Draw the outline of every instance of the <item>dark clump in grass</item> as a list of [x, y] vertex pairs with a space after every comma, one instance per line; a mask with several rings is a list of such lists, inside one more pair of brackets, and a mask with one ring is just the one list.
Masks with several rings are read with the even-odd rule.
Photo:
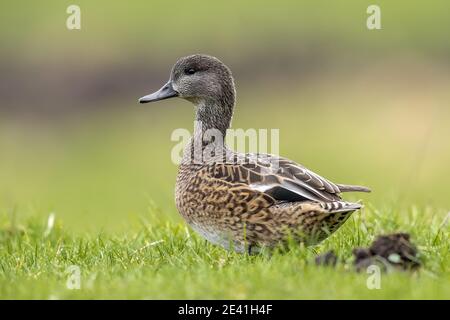
[[420, 263], [418, 259], [418, 252], [415, 246], [410, 241], [410, 235], [406, 233], [396, 233], [394, 234], [378, 236], [369, 248], [357, 248], [353, 250], [353, 252], [355, 259], [354, 263], [357, 271], [365, 270], [369, 265], [378, 265], [385, 271], [391, 267], [395, 267], [402, 270], [413, 270], [420, 267]]
[[332, 266], [332, 267], [336, 266], [338, 259], [334, 251], [330, 250], [323, 254], [319, 255], [315, 257], [315, 264], [318, 266]]

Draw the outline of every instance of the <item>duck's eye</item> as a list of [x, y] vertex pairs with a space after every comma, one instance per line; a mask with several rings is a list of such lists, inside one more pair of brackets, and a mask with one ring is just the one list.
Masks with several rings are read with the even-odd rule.
[[194, 68], [188, 68], [190, 69], [186, 69], [185, 72], [185, 73], [189, 75], [193, 75], [196, 71]]

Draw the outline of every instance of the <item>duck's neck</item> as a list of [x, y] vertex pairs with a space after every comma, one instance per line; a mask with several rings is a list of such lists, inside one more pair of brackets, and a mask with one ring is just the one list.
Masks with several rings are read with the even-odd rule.
[[183, 163], [202, 163], [210, 161], [213, 159], [220, 159], [225, 155], [224, 151], [228, 150], [225, 143], [225, 139], [227, 130], [230, 126], [234, 107], [234, 94], [231, 99], [225, 100], [207, 101], [203, 100], [196, 103], [196, 115], [194, 125], [194, 133], [190, 142], [186, 147], [183, 159]]
[[217, 153], [220, 150], [228, 150], [225, 143], [225, 139], [227, 131], [230, 127], [235, 103], [235, 89], [233, 79], [230, 74], [228, 81], [224, 81], [219, 94], [212, 98], [200, 98], [189, 100], [195, 104], [196, 108], [196, 112], [194, 128], [194, 133], [190, 143], [186, 146], [183, 158], [183, 163], [200, 163], [209, 162], [205, 158], [205, 154], [211, 154], [211, 149], [214, 156], [211, 158], [221, 158], [221, 152]]
[[[232, 78], [227, 84], [222, 87], [221, 94], [214, 98], [210, 98], [200, 99], [194, 102], [196, 106], [196, 112], [194, 132], [194, 138], [201, 138], [202, 144], [206, 145], [217, 142], [224, 143], [227, 130], [230, 127], [235, 103], [235, 93], [234, 84]], [[215, 139], [210, 139], [212, 135]]]
[[226, 131], [230, 128], [233, 111], [233, 105], [222, 105], [216, 101], [202, 101], [197, 104], [196, 109], [196, 113], [194, 129], [194, 137], [203, 137], [204, 142], [206, 143], [210, 142], [208, 137], [211, 135], [217, 136], [220, 132], [222, 142], [225, 139]]

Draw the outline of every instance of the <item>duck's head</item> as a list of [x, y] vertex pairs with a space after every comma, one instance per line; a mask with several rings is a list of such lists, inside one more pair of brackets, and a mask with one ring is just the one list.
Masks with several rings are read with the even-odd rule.
[[145, 103], [157, 101], [175, 97], [179, 97], [187, 100], [197, 105], [213, 105], [233, 107], [235, 98], [235, 91], [233, 78], [230, 69], [218, 59], [211, 56], [200, 54], [193, 55], [181, 58], [176, 62], [172, 69], [169, 80], [162, 88], [155, 92], [138, 99], [140, 103]]

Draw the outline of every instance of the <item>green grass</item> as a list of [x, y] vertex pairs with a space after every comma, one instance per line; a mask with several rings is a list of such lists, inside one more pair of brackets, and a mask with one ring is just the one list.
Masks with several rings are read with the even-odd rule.
[[[317, 247], [311, 248], [292, 246], [288, 252], [263, 253], [257, 256], [251, 256], [231, 253], [209, 244], [193, 233], [183, 223], [170, 223], [158, 217], [160, 213], [150, 212], [142, 218], [141, 224], [131, 231], [121, 235], [103, 233], [95, 235], [73, 234], [62, 228], [58, 219], [52, 229], [48, 230], [45, 221], [33, 219], [23, 223], [11, 223], [11, 219], [2, 222], [0, 234], [0, 296], [5, 299], [30, 298], [36, 299], [99, 298], [170, 299], [222, 298], [233, 299], [301, 299], [305, 298], [334, 299], [360, 298], [365, 299], [445, 299], [450, 296], [449, 259], [450, 246], [448, 241], [449, 231], [435, 213], [415, 209], [391, 212], [389, 218], [372, 209], [366, 209], [363, 213], [355, 215], [341, 230]], [[353, 272], [351, 252], [354, 247], [368, 245], [373, 239], [373, 235], [400, 230], [410, 232], [420, 252], [421, 270], [413, 273], [400, 271], [381, 275], [381, 289], [369, 290], [366, 285], [368, 274]], [[335, 269], [315, 266], [313, 260], [316, 253], [334, 249], [343, 263]], [[71, 290], [66, 287], [68, 267], [77, 265], [81, 271], [81, 290]]]

